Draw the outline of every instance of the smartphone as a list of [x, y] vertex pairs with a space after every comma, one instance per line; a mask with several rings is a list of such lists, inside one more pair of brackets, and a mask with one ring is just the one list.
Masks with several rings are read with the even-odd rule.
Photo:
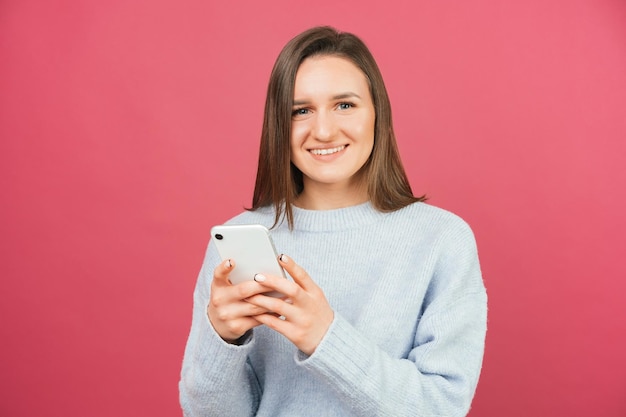
[[[235, 267], [229, 275], [230, 283], [235, 284], [254, 279], [255, 274], [259, 273], [285, 277], [285, 272], [278, 262], [278, 256], [268, 230], [265, 226], [256, 224], [250, 225], [222, 225], [214, 226], [211, 230], [211, 236], [222, 260], [231, 259], [235, 261]], [[273, 291], [264, 294], [271, 296], [280, 297], [280, 293]]]

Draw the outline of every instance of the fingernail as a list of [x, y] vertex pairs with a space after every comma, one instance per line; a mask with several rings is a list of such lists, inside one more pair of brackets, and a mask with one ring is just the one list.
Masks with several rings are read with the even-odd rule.
[[284, 300], [284, 302], [289, 304], [293, 304], [293, 300], [289, 298], [288, 298]]
[[279, 259], [281, 262], [286, 263], [288, 262], [288, 258], [285, 254], [281, 254], [279, 258]]
[[232, 267], [232, 263], [230, 259], [227, 259], [225, 263], [226, 268], [230, 268]]
[[257, 282], [263, 282], [267, 279], [266, 278], [264, 275], [260, 274], [255, 274], [253, 279]]

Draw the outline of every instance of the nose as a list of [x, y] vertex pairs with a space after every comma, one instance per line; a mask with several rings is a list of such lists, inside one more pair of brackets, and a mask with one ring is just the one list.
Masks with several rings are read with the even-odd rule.
[[332, 140], [336, 130], [335, 122], [332, 115], [325, 112], [317, 112], [312, 128], [312, 133], [315, 139], [321, 141], [328, 141]]

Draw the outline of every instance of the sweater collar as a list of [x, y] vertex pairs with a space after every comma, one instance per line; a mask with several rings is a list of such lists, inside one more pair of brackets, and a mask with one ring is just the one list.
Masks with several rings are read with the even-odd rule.
[[292, 206], [294, 217], [294, 230], [302, 231], [319, 232], [346, 230], [355, 228], [375, 222], [385, 215], [374, 208], [370, 201], [357, 205], [343, 208], [328, 210], [312, 210], [304, 209]]

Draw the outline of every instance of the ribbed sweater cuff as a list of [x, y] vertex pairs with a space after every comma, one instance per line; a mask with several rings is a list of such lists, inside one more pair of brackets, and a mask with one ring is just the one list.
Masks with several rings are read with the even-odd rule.
[[375, 353], [371, 350], [376, 347], [361, 335], [358, 331], [339, 314], [335, 313], [335, 318], [327, 333], [313, 354], [309, 356], [299, 351], [295, 361], [304, 368], [333, 379], [341, 385], [343, 381], [362, 381], [367, 377], [369, 365]]
[[[193, 357], [202, 359], [202, 363], [197, 365], [207, 369], [219, 368], [225, 369], [241, 367], [246, 360], [249, 352], [254, 348], [255, 342], [251, 333], [242, 340], [242, 344], [238, 345], [228, 343], [223, 340], [215, 330], [207, 317], [201, 328], [199, 336], [199, 342], [196, 347], [200, 352]], [[224, 378], [230, 378], [229, 372], [220, 372]]]

